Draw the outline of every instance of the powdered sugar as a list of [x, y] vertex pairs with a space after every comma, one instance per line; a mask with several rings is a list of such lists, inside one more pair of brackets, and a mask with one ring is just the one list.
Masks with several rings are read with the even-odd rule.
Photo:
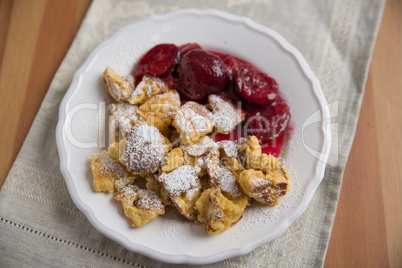
[[120, 178], [114, 181], [115, 187], [116, 189], [120, 189], [129, 184], [134, 182], [134, 177], [122, 177], [124, 178]]
[[116, 160], [110, 157], [107, 153], [108, 152], [102, 151], [98, 156], [99, 162], [100, 160], [100, 165], [98, 170], [102, 175], [106, 175], [109, 173], [113, 173], [114, 176], [118, 178], [125, 178], [129, 175], [125, 167]]
[[111, 112], [112, 115], [117, 116], [123, 116], [134, 117], [138, 117], [138, 115], [136, 113], [136, 109], [139, 108], [135, 105], [133, 105], [126, 103], [121, 103], [117, 104], [111, 104], [109, 108]]
[[137, 99], [139, 95], [143, 94], [143, 90], [142, 87], [139, 87], [137, 86], [131, 95], [132, 100], [133, 99]]
[[204, 134], [209, 133], [212, 129], [214, 125], [214, 121], [212, 113], [207, 109], [203, 106], [195, 102], [189, 101], [179, 109], [179, 110], [176, 114], [174, 121], [174, 125], [179, 133], [184, 136], [185, 140], [192, 140]]
[[116, 100], [120, 102], [125, 101], [127, 101], [129, 97], [133, 90], [133, 87], [122, 77], [109, 66], [105, 69], [103, 76], [103, 81], [111, 96]]
[[134, 122], [138, 121], [140, 118], [136, 111], [138, 106], [125, 103], [121, 103], [119, 104], [112, 104], [110, 107], [111, 113], [113, 118], [110, 124], [110, 129], [113, 134], [117, 137], [125, 138], [133, 126]]
[[167, 92], [152, 96], [150, 99], [146, 100], [144, 104], [140, 106], [138, 113], [147, 113], [164, 114], [161, 118], [166, 117], [174, 117], [181, 104], [180, 101], [180, 96], [178, 92], [174, 90], [169, 90]]
[[235, 128], [238, 124], [242, 122], [243, 119], [241, 110], [237, 108], [231, 103], [222, 99], [219, 95], [211, 95], [208, 97], [209, 105], [212, 109], [215, 123], [215, 127], [219, 133], [227, 134]]
[[124, 100], [124, 95], [123, 97], [122, 92], [120, 86], [116, 83], [113, 82], [111, 83], [110, 84], [111, 95], [118, 101], [120, 101]]
[[204, 170], [206, 167], [206, 157], [205, 155], [197, 156], [196, 157], [192, 156], [185, 152], [183, 152], [184, 163], [188, 165], [195, 166], [201, 167], [199, 168], [202, 170]]
[[231, 195], [234, 198], [239, 197], [241, 196], [241, 192], [236, 178], [228, 168], [222, 167], [217, 167], [216, 171], [215, 172], [215, 176], [212, 178], [213, 182], [217, 183], [220, 187], [222, 191], [227, 193]]
[[198, 157], [196, 161], [196, 165], [200, 167], [201, 168], [205, 169], [206, 165], [206, 157], [207, 156], [203, 155], [199, 157]]
[[152, 94], [155, 90], [153, 86], [149, 85], [145, 87], [145, 92], [148, 98], [152, 96]]
[[138, 197], [137, 191], [138, 187], [134, 185], [130, 184], [122, 188], [117, 192], [116, 196], [118, 196], [120, 201], [122, 201], [122, 205], [124, 209], [129, 209], [132, 205], [133, 207], [133, 203]]
[[163, 92], [166, 88], [166, 84], [160, 79], [155, 77], [151, 77], [144, 75], [146, 76], [143, 76], [142, 80], [136, 87], [132, 93], [131, 96], [132, 99], [135, 100], [141, 95], [145, 93], [148, 98], [159, 93], [159, 92]]
[[135, 79], [133, 75], [127, 75], [125, 78], [125, 79], [130, 85], [130, 86], [134, 88], [135, 83]]
[[136, 201], [136, 205], [140, 206], [146, 209], [155, 209], [153, 208], [160, 209], [164, 210], [164, 206], [161, 200], [157, 195], [156, 193], [150, 190], [138, 189], [137, 191], [139, 196], [139, 200]]
[[200, 191], [201, 190], [197, 187], [193, 187], [195, 188], [190, 189], [187, 191], [186, 192], [186, 198], [189, 200], [193, 200]]
[[200, 167], [193, 167], [188, 165], [184, 165], [167, 174], [163, 174], [159, 177], [159, 181], [163, 184], [169, 195], [174, 196], [179, 196], [181, 193], [186, 192], [191, 189], [198, 185], [200, 181], [197, 175], [200, 171]]
[[112, 140], [115, 140], [116, 141], [127, 136], [128, 133], [132, 127], [131, 121], [129, 118], [122, 116], [118, 116], [120, 117], [115, 117], [111, 122], [110, 128], [116, 137]]
[[212, 149], [217, 148], [217, 144], [208, 136], [205, 136], [201, 138], [199, 142], [187, 145], [182, 144], [181, 147], [187, 154], [194, 156], [200, 156], [206, 153], [207, 153], [208, 150]]
[[147, 189], [142, 189], [135, 185], [129, 184], [119, 190], [117, 194], [122, 202], [123, 208], [128, 209], [133, 206], [139, 206], [147, 210], [157, 209], [164, 210], [164, 206], [162, 202], [155, 192]]
[[170, 90], [162, 94], [155, 95], [153, 98], [156, 99], [153, 101], [159, 104], [160, 104], [160, 110], [164, 113], [166, 117], [174, 117], [181, 104], [180, 101], [180, 97], [179, 93], [175, 90]]
[[253, 188], [259, 188], [264, 189], [271, 186], [272, 184], [271, 182], [266, 179], [264, 174], [261, 171], [261, 175], [263, 176], [254, 176], [252, 177], [248, 180], [250, 184]]
[[228, 140], [225, 140], [217, 142], [217, 146], [218, 144], [219, 148], [222, 148], [227, 157], [236, 158], [238, 158], [238, 144], [234, 141]]
[[135, 125], [131, 130], [127, 138], [125, 146], [125, 151], [123, 157], [123, 162], [130, 171], [148, 174], [156, 172], [160, 166], [168, 149], [164, 144], [164, 139], [157, 128], [144, 123]]

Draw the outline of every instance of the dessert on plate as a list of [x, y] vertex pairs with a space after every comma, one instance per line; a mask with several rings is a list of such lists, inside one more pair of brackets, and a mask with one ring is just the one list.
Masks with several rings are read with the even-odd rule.
[[[150, 223], [168, 209], [174, 209], [189, 221], [204, 225], [208, 235], [218, 234], [226, 230], [241, 220], [244, 210], [255, 202], [270, 206], [277, 205], [290, 188], [288, 172], [278, 159], [288, 135], [289, 122], [291, 117], [288, 105], [280, 95], [279, 86], [274, 79], [250, 63], [231, 55], [204, 49], [197, 43], [191, 43], [180, 46], [169, 44], [158, 44], [142, 56], [135, 66], [132, 76], [124, 78], [109, 66], [105, 68], [102, 79], [106, 89], [115, 101], [110, 107], [110, 146], [91, 157], [94, 190], [114, 193], [114, 198], [121, 203], [124, 215], [128, 217], [133, 227], [140, 227]], [[141, 186], [140, 180], [146, 181], [145, 186]]]

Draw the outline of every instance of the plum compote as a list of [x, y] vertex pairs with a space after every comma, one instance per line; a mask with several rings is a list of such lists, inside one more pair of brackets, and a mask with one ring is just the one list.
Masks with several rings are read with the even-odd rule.
[[237, 90], [241, 95], [245, 99], [251, 102], [263, 105], [267, 104], [271, 104], [275, 102], [279, 92], [277, 82], [273, 78], [262, 72], [252, 65], [249, 64], [238, 69], [237, 75], [235, 79], [235, 85]]
[[226, 66], [223, 62], [222, 59], [208, 51], [201, 49], [193, 49], [181, 57], [179, 64], [179, 71], [182, 81], [178, 90], [192, 100], [198, 100], [210, 94], [221, 94], [226, 90], [229, 85], [230, 81]]
[[273, 104], [269, 105], [259, 106], [255, 106], [247, 110], [248, 126], [248, 133], [257, 137], [261, 141], [263, 142], [275, 139], [282, 133], [285, 132], [290, 120], [290, 115], [289, 108], [284, 99], [278, 96]]
[[158, 77], [162, 76], [167, 73], [171, 71], [176, 65], [179, 61], [179, 50], [177, 46], [173, 44], [161, 44], [156, 46], [149, 50], [146, 54], [142, 56], [135, 67], [134, 76], [136, 81], [140, 81], [143, 75], [148, 75]]
[[250, 135], [255, 135], [260, 141], [263, 153], [273, 154], [275, 158], [279, 156], [286, 140], [291, 117], [289, 107], [285, 100], [279, 95], [279, 86], [275, 79], [266, 74], [250, 63], [232, 55], [203, 49], [198, 43], [190, 43], [179, 46], [172, 44], [160, 44], [154, 47], [141, 57], [134, 69], [134, 76], [138, 82], [144, 74], [159, 77], [166, 82], [169, 87], [178, 90], [181, 94], [182, 104], [189, 100], [196, 101], [204, 105], [209, 94], [219, 94], [239, 107], [246, 113], [246, 120], [230, 133], [225, 135], [216, 133], [211, 137], [216, 141], [223, 140], [233, 140]]

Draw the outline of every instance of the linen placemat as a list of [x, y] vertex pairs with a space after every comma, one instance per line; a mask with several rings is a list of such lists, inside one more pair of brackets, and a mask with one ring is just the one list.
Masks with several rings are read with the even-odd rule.
[[279, 32], [293, 45], [299, 49], [320, 81], [332, 113], [331, 123], [333, 143], [324, 179], [306, 211], [287, 231], [275, 240], [260, 247], [245, 256], [236, 257], [210, 265], [214, 267], [239, 267], [243, 266], [254, 267], [268, 266], [277, 267], [302, 267], [323, 266], [336, 210], [344, 169], [354, 136], [372, 52], [384, 7], [384, 1], [369, 0], [361, 1], [339, 0], [329, 1], [313, 0], [283, 1], [263, 0], [186, 1], [182, 0], [123, 1], [119, 0], [94, 0], [72, 45], [55, 76], [21, 150], [9, 173], [0, 193], [0, 267], [105, 267], [129, 265], [138, 267], [177, 266], [162, 263], [136, 253], [131, 252], [99, 233], [75, 206], [70, 197], [64, 180], [60, 172], [55, 137], [59, 105], [72, 80], [73, 75], [96, 45], [127, 24], [138, 21], [151, 15], [164, 13], [184, 8], [213, 8], [248, 17]]

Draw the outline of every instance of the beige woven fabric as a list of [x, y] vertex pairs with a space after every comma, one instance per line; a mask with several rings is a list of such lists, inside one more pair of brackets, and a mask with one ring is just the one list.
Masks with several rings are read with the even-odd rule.
[[75, 72], [82, 64], [93, 48], [121, 27], [154, 14], [164, 13], [186, 7], [219, 9], [250, 18], [279, 32], [292, 44], [299, 49], [320, 81], [328, 103], [333, 103], [333, 114], [338, 115], [332, 123], [333, 144], [325, 177], [307, 210], [287, 231], [275, 240], [256, 249], [247, 255], [230, 259], [210, 265], [214, 267], [267, 267], [310, 267], [323, 265], [334, 219], [345, 165], [353, 140], [369, 64], [384, 6], [384, 1], [367, 0], [363, 1], [337, 0], [332, 1], [310, 0], [291, 1], [253, 0], [195, 1], [173, 0], [128, 1], [111, 0], [95, 0], [92, 5], [67, 55], [55, 76], [31, 129], [0, 193], [0, 267], [106, 267], [131, 265], [137, 267], [177, 266], [161, 263], [144, 256], [129, 251], [96, 231], [72, 202], [64, 180], [59, 170], [59, 160], [55, 140], [55, 130], [58, 118], [58, 108]]

